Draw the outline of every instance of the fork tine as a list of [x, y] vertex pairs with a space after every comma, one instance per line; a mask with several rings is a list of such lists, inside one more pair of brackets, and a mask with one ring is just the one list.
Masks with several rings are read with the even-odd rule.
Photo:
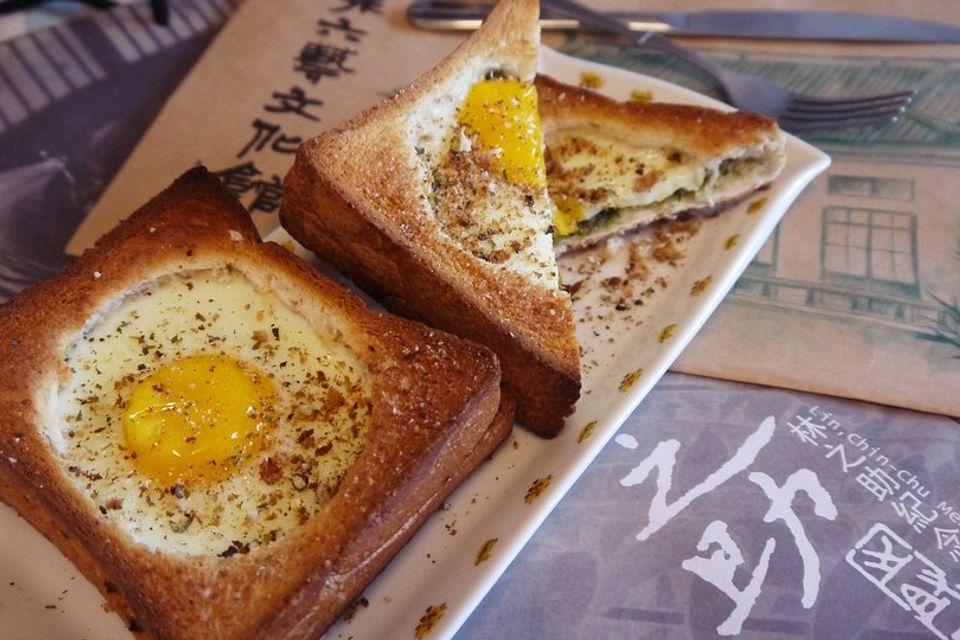
[[811, 119], [841, 117], [869, 117], [873, 115], [891, 113], [903, 113], [907, 107], [906, 103], [891, 102], [887, 103], [868, 104], [861, 106], [843, 106], [830, 108], [826, 105], [822, 105], [816, 108], [798, 108], [794, 105], [788, 106], [781, 115]]
[[878, 120], [886, 121], [904, 112], [914, 96], [914, 90], [884, 95], [835, 101], [826, 99], [812, 100], [807, 97], [798, 97], [780, 114], [789, 121], [797, 122], [802, 121], [810, 123], [816, 122], [853, 121], [857, 120], [868, 121]]
[[830, 112], [826, 111], [806, 112], [785, 111], [781, 117], [800, 122], [812, 122], [847, 121], [860, 119], [891, 118], [901, 115], [905, 110], [903, 106], [894, 108], [871, 109], [854, 111], [847, 111], [841, 110]]
[[828, 118], [835, 117], [866, 117], [880, 113], [901, 113], [907, 110], [908, 105], [900, 103], [890, 103], [873, 105], [862, 107], [848, 107], [830, 108], [825, 106], [817, 109], [796, 108], [792, 105], [786, 108], [781, 114], [782, 115], [813, 119], [824, 117]]
[[840, 98], [818, 97], [799, 94], [795, 95], [793, 105], [814, 109], [823, 106], [830, 108], [844, 106], [849, 106], [853, 107], [874, 104], [898, 103], [909, 104], [915, 95], [915, 90], [905, 91], [867, 96]]
[[742, 110], [751, 111], [777, 118], [788, 128], [815, 129], [866, 126], [891, 121], [902, 113], [914, 95], [914, 91], [903, 91], [878, 95], [840, 98], [829, 98], [795, 94], [790, 90], [765, 78], [735, 70], [716, 63], [696, 51], [679, 45], [660, 33], [648, 31], [639, 36], [633, 33], [625, 33], [626, 28], [624, 24], [581, 4], [576, 0], [541, 0], [542, 5], [557, 10], [570, 17], [576, 17], [609, 34], [627, 37], [638, 47], [649, 48], [675, 57], [698, 68], [714, 78], [731, 104]]
[[801, 109], [795, 109], [791, 106], [784, 110], [781, 115], [802, 120], [830, 120], [838, 118], [866, 118], [885, 115], [894, 115], [907, 111], [907, 104], [887, 104], [873, 105], [866, 107], [844, 107], [837, 109], [824, 108], [807, 110]]
[[787, 108], [794, 112], [810, 113], [823, 112], [852, 112], [899, 108], [904, 109], [911, 103], [910, 99], [892, 98], [887, 100], [879, 100], [868, 102], [830, 102], [826, 101], [816, 104], [808, 102], [792, 102]]
[[888, 125], [897, 122], [903, 113], [899, 111], [883, 113], [867, 117], [843, 117], [832, 119], [807, 119], [784, 116], [778, 119], [778, 124], [784, 129], [796, 132], [827, 130], [860, 127], [872, 127], [882, 125]]

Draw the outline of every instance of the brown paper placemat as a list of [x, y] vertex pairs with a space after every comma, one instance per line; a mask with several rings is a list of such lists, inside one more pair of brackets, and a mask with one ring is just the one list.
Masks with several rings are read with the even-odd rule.
[[[704, 39], [691, 42], [722, 62], [753, 69], [815, 93], [881, 91], [907, 84], [920, 90], [915, 104], [901, 124], [881, 130], [838, 132], [807, 137], [833, 155], [834, 165], [803, 194], [724, 304], [674, 367], [685, 372], [842, 396], [960, 416], [960, 278], [960, 98], [960, 46], [722, 41]], [[85, 247], [190, 166], [202, 161], [252, 210], [262, 232], [275, 228], [280, 183], [298, 143], [402, 87], [457, 45], [463, 35], [427, 33], [410, 29], [403, 18], [406, 3], [374, 0], [287, 1], [247, 0], [170, 100], [69, 245], [73, 252]], [[739, 7], [810, 8], [898, 13], [960, 24], [960, 10], [953, 0], [937, 0], [900, 7], [888, 2], [744, 2]], [[550, 40], [575, 54], [645, 70], [644, 62], [605, 42], [550, 36]], [[650, 2], [644, 9], [703, 9], [702, 2]], [[705, 82], [686, 71], [672, 79], [669, 64], [663, 77], [694, 85]]]
[[297, 145], [409, 83], [464, 39], [461, 34], [425, 34], [405, 26], [404, 3], [373, 0], [290, 0], [280, 3], [263, 0], [246, 0], [171, 98], [67, 247], [72, 254], [83, 249], [189, 167], [200, 162], [221, 175], [226, 185], [250, 208], [262, 233], [275, 227], [282, 178], [291, 165]]

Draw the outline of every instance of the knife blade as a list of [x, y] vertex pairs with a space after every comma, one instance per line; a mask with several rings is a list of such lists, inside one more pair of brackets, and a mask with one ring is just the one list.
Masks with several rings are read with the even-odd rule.
[[[942, 23], [897, 16], [827, 11], [767, 10], [707, 10], [694, 12], [669, 11], [656, 13], [614, 12], [610, 14], [624, 22], [634, 31], [656, 31], [672, 36], [718, 36], [740, 38], [757, 38], [876, 42], [960, 43], [960, 27]], [[475, 30], [492, 7], [491, 3], [449, 0], [417, 0], [408, 7], [407, 14], [409, 22], [419, 28], [434, 30]], [[565, 18], [544, 9], [541, 18], [541, 28], [552, 30], [577, 30], [581, 28], [577, 20]]]

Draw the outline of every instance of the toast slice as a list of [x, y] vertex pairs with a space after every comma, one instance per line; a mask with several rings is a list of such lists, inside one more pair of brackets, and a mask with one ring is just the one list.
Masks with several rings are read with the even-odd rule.
[[315, 638], [327, 627], [439, 506], [445, 496], [503, 440], [512, 425], [512, 401], [501, 397], [498, 361], [490, 350], [417, 323], [368, 309], [361, 300], [276, 244], [261, 242], [247, 212], [202, 168], [193, 169], [118, 226], [56, 278], [33, 287], [0, 309], [0, 495], [79, 567], [130, 624], [153, 638]]
[[546, 191], [536, 100], [531, 84], [535, 74], [539, 42], [538, 3], [534, 0], [501, 0], [479, 30], [439, 64], [407, 88], [343, 124], [303, 144], [285, 181], [280, 220], [293, 237], [328, 261], [393, 310], [484, 344], [499, 355], [505, 384], [516, 396], [519, 421], [543, 436], [558, 434], [580, 394], [579, 351], [569, 296], [560, 288], [551, 232], [553, 206]]
[[654, 222], [693, 212], [714, 212], [730, 206], [770, 183], [783, 170], [785, 137], [773, 120], [754, 113], [721, 111], [693, 106], [641, 101], [618, 102], [587, 89], [565, 84], [541, 75], [536, 80], [544, 140], [549, 191], [557, 207], [554, 223], [557, 253], [584, 247]]

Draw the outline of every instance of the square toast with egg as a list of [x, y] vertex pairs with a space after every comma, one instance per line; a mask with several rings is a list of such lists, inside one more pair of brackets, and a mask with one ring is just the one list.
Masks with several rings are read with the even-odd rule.
[[468, 473], [488, 457], [510, 431], [513, 402], [501, 394], [498, 361], [489, 349], [424, 325], [376, 311], [277, 244], [262, 242], [243, 207], [204, 169], [196, 167], [123, 222], [54, 279], [34, 286], [0, 309], [0, 496], [70, 558], [132, 627], [152, 638], [315, 638], [350, 604]]
[[757, 114], [651, 101], [645, 98], [618, 102], [588, 89], [565, 84], [543, 75], [535, 80], [546, 150], [546, 170], [550, 194], [558, 209], [555, 215], [555, 239], [558, 253], [585, 247], [649, 224], [694, 212], [705, 213], [723, 210], [770, 183], [782, 171], [785, 161], [785, 137], [774, 120]]
[[501, 0], [476, 32], [431, 70], [404, 89], [365, 112], [303, 144], [284, 183], [280, 222], [298, 241], [328, 261], [389, 308], [490, 347], [499, 355], [505, 385], [517, 397], [518, 421], [543, 436], [557, 435], [578, 399], [580, 387], [579, 351], [569, 296], [560, 286], [551, 232], [553, 206], [547, 194], [535, 91], [531, 85], [536, 71], [540, 33], [537, 0]]

